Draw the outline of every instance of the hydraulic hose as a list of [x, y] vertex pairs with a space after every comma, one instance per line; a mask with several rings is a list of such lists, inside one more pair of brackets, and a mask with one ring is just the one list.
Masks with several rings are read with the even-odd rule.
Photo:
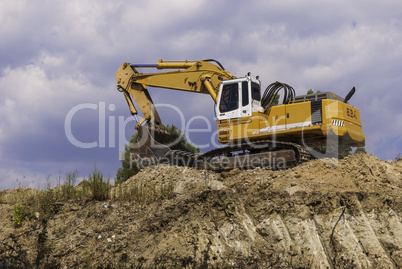
[[264, 93], [261, 99], [261, 106], [266, 109], [268, 105], [273, 102], [274, 99], [278, 92], [283, 89], [284, 93], [282, 104], [288, 104], [289, 102], [294, 100], [295, 96], [295, 90], [290, 86], [284, 83], [280, 82], [277, 81], [269, 85], [264, 92]]

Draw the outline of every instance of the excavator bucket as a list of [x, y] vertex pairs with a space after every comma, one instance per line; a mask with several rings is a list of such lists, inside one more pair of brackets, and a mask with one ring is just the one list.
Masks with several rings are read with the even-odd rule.
[[159, 128], [161, 127], [154, 128], [147, 124], [146, 124], [139, 127], [137, 131], [138, 135], [137, 141], [133, 145], [132, 152], [137, 162], [142, 166], [147, 166], [154, 165], [158, 163], [173, 150], [182, 149], [179, 137], [169, 132], [164, 128]]

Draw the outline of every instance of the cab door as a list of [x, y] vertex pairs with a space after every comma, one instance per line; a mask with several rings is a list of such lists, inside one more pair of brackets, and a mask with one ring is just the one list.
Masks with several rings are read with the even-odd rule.
[[216, 109], [217, 115], [218, 120], [232, 119], [241, 117], [242, 112], [241, 108], [240, 99], [240, 91], [239, 82], [233, 82], [229, 83], [224, 83], [220, 86], [222, 87], [219, 96], [219, 102]]
[[241, 87], [241, 112], [240, 110], [241, 117], [250, 117], [252, 114], [251, 97], [251, 92], [249, 89], [249, 81], [244, 81], [240, 83], [239, 83]]

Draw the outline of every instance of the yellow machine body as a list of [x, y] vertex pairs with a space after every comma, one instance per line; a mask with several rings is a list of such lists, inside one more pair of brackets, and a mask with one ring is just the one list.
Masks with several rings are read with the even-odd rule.
[[[272, 95], [270, 90], [261, 97], [261, 84], [258, 78], [254, 78], [249, 75], [237, 78], [223, 68], [221, 64], [214, 60], [169, 62], [160, 60], [157, 64], [135, 64], [123, 63], [116, 73], [116, 79], [119, 91], [123, 92], [132, 114], [136, 115], [137, 111], [131, 98], [135, 100], [143, 115], [134, 128], [144, 133], [144, 144], [148, 145], [138, 150], [144, 156], [152, 155], [159, 158], [170, 150], [161, 145], [175, 138], [168, 135], [155, 108], [147, 88], [149, 86], [205, 94], [209, 94], [214, 102], [218, 129], [218, 141], [223, 144], [236, 145], [243, 145], [248, 142], [255, 145], [267, 140], [285, 142], [282, 146], [286, 148], [287, 142], [299, 145], [312, 147], [333, 143], [359, 147], [365, 145], [365, 137], [362, 130], [360, 111], [347, 103], [354, 92], [354, 87], [345, 99], [330, 92], [294, 96], [294, 89], [288, 85], [278, 82], [270, 84], [290, 87], [289, 94], [285, 92], [283, 104], [270, 104]], [[173, 71], [161, 71], [150, 73], [139, 73], [136, 68], [177, 69]], [[160, 146], [154, 148], [150, 146], [155, 137], [159, 137]], [[296, 160], [302, 159], [302, 151], [296, 150]], [[237, 146], [236, 150], [247, 148], [246, 146]], [[258, 154], [262, 151], [252, 150], [253, 154]], [[155, 154], [162, 148], [163, 154]], [[223, 151], [212, 151], [219, 154]], [[273, 147], [272, 143], [267, 149]], [[154, 136], [150, 138], [145, 136]]]
[[365, 138], [362, 129], [359, 110], [349, 105], [337, 100], [324, 99], [322, 102], [322, 108], [318, 116], [323, 119], [318, 122], [312, 122], [312, 116], [311, 101], [306, 101], [283, 105], [273, 106], [268, 114], [260, 112], [254, 112], [252, 116], [223, 120], [218, 120], [218, 141], [223, 144], [241, 142], [264, 140], [266, 139], [290, 142], [301, 144], [305, 143], [310, 146], [324, 145], [333, 140], [334, 143], [345, 144], [357, 147], [365, 145]]

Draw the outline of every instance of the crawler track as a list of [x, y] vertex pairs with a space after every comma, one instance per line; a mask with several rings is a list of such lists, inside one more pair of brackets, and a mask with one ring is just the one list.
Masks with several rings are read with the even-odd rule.
[[246, 169], [261, 167], [273, 169], [285, 169], [290, 168], [307, 161], [311, 159], [311, 155], [301, 146], [297, 144], [286, 142], [282, 142], [266, 140], [262, 140], [251, 143], [242, 143], [234, 145], [230, 145], [212, 150], [202, 154], [196, 154], [189, 152], [174, 150], [170, 151], [161, 159], [160, 163], [183, 166], [219, 171], [230, 170], [235, 168]]

